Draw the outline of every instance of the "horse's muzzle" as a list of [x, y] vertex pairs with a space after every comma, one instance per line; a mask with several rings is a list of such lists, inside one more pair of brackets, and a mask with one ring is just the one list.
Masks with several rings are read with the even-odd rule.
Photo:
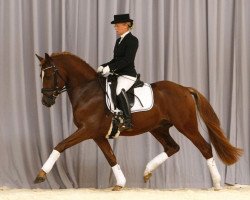
[[46, 97], [48, 96], [43, 96], [42, 100], [42, 104], [46, 106], [46, 107], [50, 107], [55, 104], [55, 98], [54, 97], [50, 98]]

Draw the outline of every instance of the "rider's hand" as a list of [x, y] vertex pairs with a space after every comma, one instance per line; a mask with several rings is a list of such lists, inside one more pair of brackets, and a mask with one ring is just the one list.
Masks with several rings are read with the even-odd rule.
[[109, 66], [107, 66], [103, 68], [102, 73], [103, 76], [106, 77], [110, 74], [110, 70]]
[[101, 73], [103, 71], [104, 67], [103, 66], [99, 66], [97, 70], [97, 73]]

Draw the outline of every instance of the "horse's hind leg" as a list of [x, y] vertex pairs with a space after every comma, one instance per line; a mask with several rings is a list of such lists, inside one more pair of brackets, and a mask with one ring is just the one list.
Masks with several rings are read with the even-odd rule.
[[213, 156], [211, 144], [207, 143], [198, 130], [198, 127], [194, 127], [194, 129], [192, 130], [186, 130], [181, 132], [198, 148], [204, 157], [207, 161], [207, 164], [212, 178], [213, 184], [213, 185], [215, 188], [216, 189], [221, 189], [220, 183], [221, 179], [221, 178], [216, 165]]
[[144, 172], [144, 181], [147, 182], [150, 178], [152, 176], [152, 172], [160, 165], [168, 159], [166, 158], [168, 158], [179, 151], [180, 148], [178, 144], [174, 141], [169, 132], [169, 130], [170, 126], [163, 126], [165, 127], [160, 127], [149, 132], [161, 143], [165, 151], [158, 155], [154, 158], [148, 163]]
[[210, 144], [203, 138], [198, 129], [198, 127], [196, 115], [195, 110], [190, 115], [190, 111], [188, 116], [189, 116], [187, 121], [177, 121], [180, 123], [176, 123], [175, 126], [178, 130], [190, 140], [199, 150], [203, 156], [207, 161], [207, 163], [213, 183], [215, 189], [221, 189], [220, 182], [221, 178], [215, 163], [213, 156], [211, 144]]
[[97, 138], [99, 139], [94, 139], [94, 140], [99, 147], [102, 151], [107, 160], [112, 168], [114, 174], [117, 182], [116, 186], [113, 189], [113, 191], [118, 191], [122, 189], [125, 185], [126, 184], [126, 180], [124, 175], [120, 167], [117, 163], [116, 158], [110, 145], [107, 139], [105, 138]]

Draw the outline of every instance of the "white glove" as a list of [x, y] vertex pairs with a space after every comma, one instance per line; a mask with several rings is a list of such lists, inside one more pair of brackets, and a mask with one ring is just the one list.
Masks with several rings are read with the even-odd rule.
[[99, 73], [103, 71], [104, 67], [103, 66], [99, 66], [97, 70], [97, 73]]
[[102, 73], [103, 76], [106, 77], [110, 74], [110, 70], [109, 66], [107, 66], [103, 68]]

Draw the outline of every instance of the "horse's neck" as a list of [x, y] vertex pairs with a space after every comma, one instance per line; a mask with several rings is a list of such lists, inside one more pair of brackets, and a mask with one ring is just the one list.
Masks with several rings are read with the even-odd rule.
[[68, 85], [69, 84], [73, 87], [78, 87], [79, 85], [83, 85], [96, 78], [96, 74], [91, 67], [86, 67], [79, 65], [78, 66], [74, 68], [75, 67], [70, 68], [70, 66], [66, 68], [68, 83], [69, 81]]
[[75, 84], [87, 82], [92, 80], [96, 78], [96, 73], [94, 69], [89, 65], [85, 62], [79, 58], [73, 55], [67, 54], [65, 55], [61, 54], [63, 55], [59, 55], [54, 58], [54, 61], [57, 62], [59, 66], [63, 68], [63, 69], [66, 73], [67, 78], [71, 85], [72, 83], [73, 85], [74, 86], [78, 86], [73, 84]]
[[68, 91], [68, 94], [72, 104], [74, 104], [74, 100], [78, 93], [81, 91], [85, 90], [85, 87], [87, 87], [89, 82], [93, 81], [96, 77], [97, 75], [95, 71], [85, 62], [80, 59], [79, 59], [74, 56], [67, 55], [67, 56], [62, 57], [57, 59], [57, 60], [62, 68], [63, 66], [65, 73], [66, 71], [66, 79]]

